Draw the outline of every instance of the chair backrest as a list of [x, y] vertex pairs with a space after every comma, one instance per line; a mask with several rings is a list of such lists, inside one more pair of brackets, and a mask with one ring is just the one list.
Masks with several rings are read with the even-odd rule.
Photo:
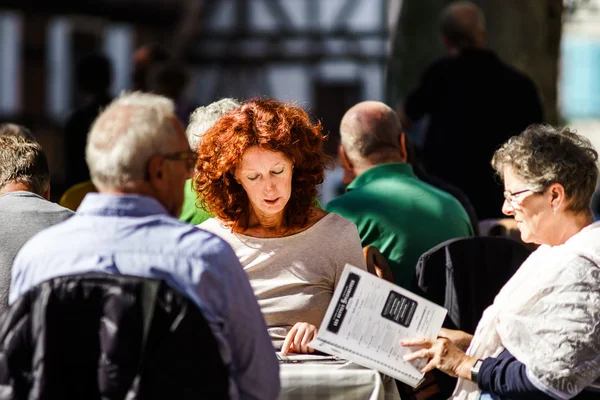
[[[448, 313], [443, 326], [452, 329], [459, 329], [473, 334], [484, 310], [493, 303], [495, 296], [529, 255], [530, 251], [521, 242], [502, 236], [479, 236], [450, 239], [434, 247], [420, 257], [416, 268], [415, 281], [412, 288], [413, 292], [447, 309]], [[434, 369], [433, 376], [439, 390], [439, 398], [450, 398], [457, 380]]]
[[0, 393], [10, 393], [9, 398], [103, 399], [228, 398], [228, 372], [220, 357], [217, 343], [199, 308], [187, 298], [160, 281], [134, 277], [99, 274], [58, 277], [40, 284], [21, 297], [0, 317]]
[[367, 267], [368, 272], [374, 274], [383, 279], [392, 283], [395, 283], [393, 275], [386, 258], [375, 246], [370, 245], [363, 248], [363, 252], [365, 259]]
[[421, 256], [416, 267], [416, 277], [413, 289], [416, 293], [448, 309], [448, 313], [444, 326], [451, 329], [459, 329], [473, 334], [483, 312], [493, 301], [496, 295], [531, 252], [521, 243], [505, 237], [491, 236], [479, 236], [481, 237], [457, 238], [446, 241], [433, 248]]

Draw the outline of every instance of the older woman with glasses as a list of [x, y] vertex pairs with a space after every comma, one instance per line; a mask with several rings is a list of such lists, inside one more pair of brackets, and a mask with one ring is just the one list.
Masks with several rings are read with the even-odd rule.
[[426, 338], [405, 340], [400, 345], [421, 348], [405, 356], [405, 360], [430, 359], [422, 371], [435, 368], [459, 378], [453, 399], [535, 399], [550, 398], [571, 399], [600, 376], [600, 223], [594, 223], [590, 205], [598, 179], [597, 154], [590, 142], [567, 128], [557, 129], [547, 125], [532, 125], [521, 134], [508, 140], [493, 156], [492, 165], [505, 183], [505, 200], [502, 211], [516, 220], [523, 241], [540, 244], [500, 292], [481, 318], [474, 336], [458, 331], [443, 330], [437, 339]]
[[306, 353], [313, 351], [307, 345], [315, 336], [346, 263], [367, 269], [357, 228], [353, 223], [336, 214], [328, 213], [314, 205], [318, 186], [323, 180], [324, 169], [329, 160], [323, 150], [324, 137], [320, 124], [312, 123], [305, 111], [293, 105], [273, 100], [256, 99], [248, 101], [223, 115], [203, 136], [198, 149], [199, 158], [196, 170], [195, 184], [205, 209], [217, 217], [197, 225], [222, 237], [233, 247], [247, 274], [262, 311], [275, 346], [284, 352]]

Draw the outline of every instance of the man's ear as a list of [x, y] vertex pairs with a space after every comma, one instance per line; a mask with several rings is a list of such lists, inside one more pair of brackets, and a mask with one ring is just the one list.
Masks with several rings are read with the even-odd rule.
[[354, 170], [354, 166], [349, 159], [342, 145], [340, 145], [338, 150], [339, 160], [339, 165], [343, 168], [344, 172], [342, 179], [342, 183], [345, 185], [349, 185], [356, 177]]
[[340, 143], [338, 150], [339, 160], [340, 166], [347, 170], [352, 170], [353, 166], [346, 153], [342, 145]]
[[165, 168], [166, 163], [163, 157], [157, 156], [153, 156], [148, 163], [147, 170], [148, 180], [150, 184], [154, 187], [159, 187], [164, 186], [167, 179]]
[[402, 131], [399, 135], [398, 141], [399, 145], [399, 152], [402, 162], [407, 162], [408, 157], [406, 148], [405, 139], [405, 133], [403, 132]]
[[42, 193], [42, 197], [47, 200], [49, 201], [50, 199], [51, 191], [51, 187], [49, 183], [48, 186], [44, 192]]

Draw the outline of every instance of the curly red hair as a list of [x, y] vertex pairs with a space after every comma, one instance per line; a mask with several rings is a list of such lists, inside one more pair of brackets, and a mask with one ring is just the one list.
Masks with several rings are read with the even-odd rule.
[[306, 112], [302, 109], [291, 104], [269, 99], [252, 99], [243, 103], [241, 107], [227, 112], [203, 135], [197, 150], [198, 158], [194, 180], [196, 189], [204, 209], [216, 216], [235, 230], [247, 229], [250, 212], [250, 203], [244, 188], [235, 180], [234, 173], [248, 147], [257, 146], [269, 150], [284, 153], [293, 163], [292, 192], [284, 212], [284, 217], [289, 227], [304, 227], [308, 222], [311, 204], [317, 195], [317, 185], [323, 182], [325, 167], [333, 162], [323, 151], [324, 137], [320, 123], [312, 123]]

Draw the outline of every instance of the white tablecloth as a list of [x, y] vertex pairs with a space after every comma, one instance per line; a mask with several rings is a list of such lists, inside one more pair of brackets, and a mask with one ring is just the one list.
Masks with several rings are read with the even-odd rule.
[[371, 400], [399, 400], [400, 398], [394, 379], [376, 371], [345, 360], [330, 360], [298, 361], [303, 356], [292, 356], [284, 361], [280, 361], [281, 399], [290, 400], [317, 399]]

